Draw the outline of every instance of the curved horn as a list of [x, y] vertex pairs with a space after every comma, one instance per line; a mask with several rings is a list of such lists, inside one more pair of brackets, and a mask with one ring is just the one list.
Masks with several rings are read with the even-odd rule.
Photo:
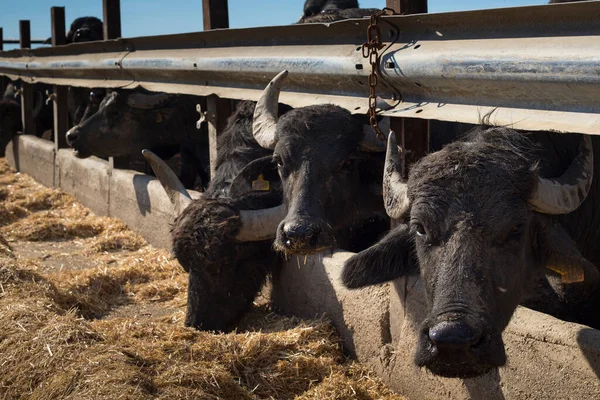
[[[379, 139], [376, 133], [373, 128], [369, 125], [363, 125], [363, 138], [359, 144], [360, 150], [367, 152], [382, 152], [386, 151], [386, 142]], [[384, 135], [389, 135], [391, 122], [389, 117], [385, 117], [379, 122], [379, 126]]]
[[591, 135], [582, 135], [582, 140], [579, 146], [579, 150], [577, 155], [563, 175], [555, 179], [538, 178], [537, 188], [529, 201], [529, 203], [534, 211], [546, 214], [567, 214], [577, 209], [586, 198], [590, 189], [594, 172], [594, 158]]
[[383, 182], [383, 190], [384, 204], [387, 214], [394, 219], [401, 219], [406, 215], [410, 208], [410, 204], [407, 193], [407, 185], [402, 180], [402, 157], [399, 153], [397, 145], [395, 133], [391, 131], [388, 137], [388, 141], [385, 164]]
[[166, 102], [177, 96], [172, 94], [166, 93], [149, 94], [139, 93], [131, 93], [127, 98], [127, 104], [134, 108], [148, 110], [157, 108]]
[[36, 119], [39, 115], [41, 111], [44, 104], [44, 101], [42, 93], [40, 91], [36, 91], [36, 102], [34, 108], [32, 112], [33, 118]]
[[273, 150], [276, 143], [276, 126], [278, 118], [278, 101], [283, 82], [288, 75], [288, 71], [284, 70], [275, 77], [267, 86], [261, 95], [256, 105], [253, 117], [253, 135], [256, 141], [264, 148]]
[[176, 175], [166, 163], [151, 151], [145, 149], [141, 152], [152, 168], [164, 189], [172, 204], [173, 202], [175, 214], [178, 215], [192, 202], [192, 198], [187, 191]]
[[256, 210], [240, 210], [240, 218], [242, 225], [236, 239], [243, 242], [258, 241], [270, 239], [275, 237], [279, 223], [286, 217], [287, 211], [284, 204], [278, 206], [266, 209]]

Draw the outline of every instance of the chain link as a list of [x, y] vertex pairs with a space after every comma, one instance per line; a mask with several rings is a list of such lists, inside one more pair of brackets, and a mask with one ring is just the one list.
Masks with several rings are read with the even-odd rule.
[[368, 58], [371, 67], [371, 71], [368, 77], [368, 83], [370, 91], [369, 100], [369, 123], [381, 141], [385, 141], [386, 137], [379, 127], [377, 116], [377, 104], [376, 89], [379, 82], [379, 64], [380, 58], [379, 51], [386, 46], [382, 44], [381, 37], [381, 31], [378, 24], [380, 16], [387, 15], [392, 15], [396, 14], [391, 8], [385, 8], [370, 16], [370, 23], [367, 30], [367, 41], [362, 46], [362, 54], [364, 58]]

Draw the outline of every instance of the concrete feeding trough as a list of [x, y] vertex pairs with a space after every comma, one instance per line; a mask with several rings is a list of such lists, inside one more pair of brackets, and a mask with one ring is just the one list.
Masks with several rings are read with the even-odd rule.
[[[420, 280], [416, 278], [402, 279], [392, 283], [351, 291], [342, 286], [340, 276], [343, 262], [353, 254], [339, 251], [329, 255], [292, 258], [273, 280], [272, 301], [280, 310], [304, 317], [319, 317], [324, 314], [330, 318], [342, 336], [345, 348], [384, 379], [391, 388], [413, 399], [596, 399], [600, 398], [600, 331], [554, 318], [522, 307], [518, 308], [503, 336], [508, 357], [507, 365], [482, 377], [464, 380], [439, 378], [413, 365], [413, 357], [417, 341], [417, 329], [425, 313], [424, 291]], [[7, 160], [11, 166], [48, 186], [58, 187], [73, 195], [97, 214], [118, 217], [156, 246], [170, 247], [169, 228], [173, 217], [169, 200], [156, 179], [133, 171], [113, 170], [106, 161], [94, 157], [84, 160], [76, 159], [70, 150], [54, 151], [54, 144], [32, 136], [19, 136], [7, 149]]]

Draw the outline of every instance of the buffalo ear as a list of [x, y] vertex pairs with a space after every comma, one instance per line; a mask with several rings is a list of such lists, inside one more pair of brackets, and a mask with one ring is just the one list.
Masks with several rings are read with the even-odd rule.
[[418, 263], [414, 254], [414, 240], [410, 232], [408, 225], [400, 225], [389, 233], [378, 243], [367, 249], [353, 256], [344, 263], [342, 274], [342, 282], [348, 288], [353, 289], [371, 285], [383, 283], [412, 273], [417, 271]]
[[591, 263], [581, 254], [574, 241], [559, 223], [544, 218], [537, 233], [538, 255], [543, 264], [546, 268], [555, 272], [561, 275], [563, 283], [585, 282], [587, 284], [596, 284], [600, 279], [600, 274], [597, 268]]

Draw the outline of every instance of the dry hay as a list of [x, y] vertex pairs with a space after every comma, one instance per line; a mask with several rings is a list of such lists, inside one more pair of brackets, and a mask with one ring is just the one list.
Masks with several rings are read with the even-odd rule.
[[[19, 207], [25, 211], [15, 216], [0, 229], [0, 390], [1, 399], [285, 399], [399, 399], [368, 371], [354, 362], [345, 359], [336, 333], [328, 321], [304, 321], [272, 314], [266, 307], [256, 307], [246, 321], [243, 331], [226, 334], [200, 332], [183, 326], [187, 277], [178, 264], [166, 251], [153, 248], [115, 219], [95, 217], [67, 195], [38, 185], [25, 176], [11, 173], [0, 159], [0, 195], [7, 210]], [[83, 250], [78, 255], [92, 258], [91, 267], [80, 269], [76, 260], [64, 269], [48, 271], [44, 266], [45, 258], [24, 257], [23, 247], [32, 241], [44, 240], [57, 247], [67, 239]]]

